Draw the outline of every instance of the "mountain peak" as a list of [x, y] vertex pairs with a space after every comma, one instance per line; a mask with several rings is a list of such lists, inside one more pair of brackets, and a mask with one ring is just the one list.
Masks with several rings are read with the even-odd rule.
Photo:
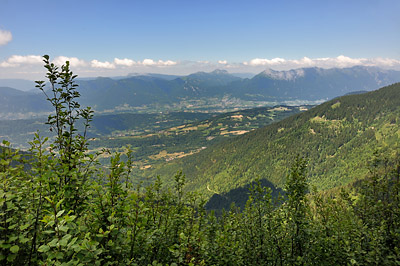
[[227, 70], [217, 69], [216, 69], [213, 71], [209, 73], [213, 74], [229, 74]]
[[270, 69], [266, 69], [266, 70], [260, 73], [259, 75], [270, 77], [270, 78], [280, 80], [294, 80], [301, 77], [304, 77], [305, 73], [304, 69], [296, 69], [285, 71], [277, 71]]

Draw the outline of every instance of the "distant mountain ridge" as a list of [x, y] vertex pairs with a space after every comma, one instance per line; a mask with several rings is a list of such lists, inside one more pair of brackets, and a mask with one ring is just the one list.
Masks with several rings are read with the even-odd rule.
[[17, 89], [23, 91], [31, 91], [35, 89], [35, 85], [34, 81], [22, 79], [0, 79], [0, 87], [9, 87]]
[[392, 84], [400, 81], [400, 71], [388, 70], [372, 67], [355, 66], [351, 68], [333, 68], [329, 69], [317, 68], [305, 68], [283, 71], [265, 70], [251, 79], [245, 79], [240, 82], [233, 84], [236, 96], [242, 95], [245, 99], [253, 100], [258, 99], [277, 99], [275, 100], [301, 99], [308, 100], [329, 99], [346, 94], [350, 92], [364, 90], [369, 91], [377, 89], [380, 87]]
[[18, 90], [13, 88], [7, 87], [0, 87], [0, 119], [17, 119], [26, 117], [27, 115], [31, 117], [35, 116], [35, 113], [48, 113], [51, 109], [51, 105], [45, 101], [43, 95], [30, 92], [26, 92]]
[[[210, 72], [199, 72], [180, 77], [153, 74], [145, 75], [133, 75], [129, 77], [114, 79], [110, 78], [82, 79], [78, 80], [81, 94], [80, 102], [84, 105], [91, 106], [97, 111], [103, 111], [132, 110], [132, 108], [140, 108], [144, 106], [161, 105], [176, 105], [184, 101], [227, 98], [242, 101], [265, 102], [271, 102], [271, 105], [284, 104], [288, 101], [305, 100], [309, 101], [326, 100], [357, 91], [370, 91], [400, 81], [400, 71], [388, 70], [372, 67], [355, 66], [350, 68], [333, 68], [329, 69], [317, 68], [303, 68], [285, 71], [277, 71], [268, 69], [251, 78], [241, 78], [231, 74], [224, 70], [217, 70]], [[46, 109], [44, 96], [41, 100], [34, 97], [35, 101], [27, 106], [22, 106], [24, 95], [19, 97], [9, 98], [7, 100], [0, 98], [0, 104], [6, 105], [15, 112], [23, 113]]]
[[277, 71], [270, 69], [268, 69], [264, 71], [257, 75], [268, 77], [266, 78], [268, 78], [280, 80], [294, 80], [301, 77], [304, 77], [305, 73], [305, 72], [303, 68], [299, 69], [295, 69], [287, 71]]
[[250, 79], [244, 79], [231, 75], [225, 70], [216, 70], [212, 72], [199, 72], [169, 80], [148, 76], [138, 76], [117, 80], [108, 79], [107, 82], [104, 78], [91, 81], [81, 82], [82, 99], [85, 104], [94, 106], [97, 110], [110, 109], [122, 104], [133, 106], [155, 103], [175, 103], [184, 99], [192, 99], [216, 97], [227, 95], [241, 99], [255, 101], [268, 101], [283, 102], [289, 100], [311, 100], [330, 99], [350, 92], [364, 90], [369, 91], [400, 81], [400, 71], [383, 70], [375, 67], [354, 67], [339, 69], [305, 68], [286, 71], [280, 71], [266, 70]]

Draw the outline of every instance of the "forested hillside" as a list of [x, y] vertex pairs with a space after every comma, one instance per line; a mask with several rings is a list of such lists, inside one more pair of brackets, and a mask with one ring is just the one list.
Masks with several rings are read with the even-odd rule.
[[369, 171], [366, 163], [376, 150], [381, 150], [391, 156], [399, 146], [400, 128], [399, 124], [400, 110], [400, 84], [398, 83], [379, 90], [359, 95], [352, 95], [340, 97], [315, 107], [308, 111], [238, 137], [228, 142], [220, 143], [192, 156], [170, 162], [154, 170], [149, 169], [144, 173], [148, 176], [160, 175], [167, 181], [169, 176], [173, 176], [178, 170], [183, 170], [189, 180], [188, 189], [200, 191], [210, 196], [211, 191], [222, 193], [237, 187], [243, 186], [257, 178], [265, 178], [277, 186], [283, 187], [288, 168], [298, 154], [309, 159], [310, 184], [320, 189], [327, 189], [346, 184], [365, 175]]

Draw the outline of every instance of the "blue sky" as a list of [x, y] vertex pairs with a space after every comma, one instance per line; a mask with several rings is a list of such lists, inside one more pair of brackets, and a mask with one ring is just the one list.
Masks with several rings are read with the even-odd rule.
[[360, 1], [265, 1], [227, 1], [209, 0], [183, 1], [116, 1], [81, 1], [0, 0], [0, 78], [25, 76], [35, 78], [40, 55], [48, 54], [58, 62], [68, 58], [83, 76], [114, 75], [135, 72], [151, 72], [184, 74], [200, 70], [206, 71], [215, 68], [224, 68], [231, 72], [256, 72], [266, 68], [285, 69], [310, 66], [331, 67], [345, 67], [357, 64], [374, 65], [391, 68], [399, 68], [400, 62], [400, 0]]

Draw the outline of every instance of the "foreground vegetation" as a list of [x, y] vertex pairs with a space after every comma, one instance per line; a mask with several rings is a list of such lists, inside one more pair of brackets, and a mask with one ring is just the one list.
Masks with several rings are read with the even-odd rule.
[[[68, 63], [59, 70], [44, 57], [52, 92], [48, 99], [56, 109], [55, 114], [49, 117], [48, 123], [57, 136], [49, 149], [44, 149], [47, 139], [37, 135], [31, 143], [30, 154], [21, 154], [9, 147], [9, 143], [3, 142], [0, 155], [0, 264], [5, 265], [397, 265], [400, 261], [400, 162], [378, 153], [371, 159], [370, 170], [365, 179], [339, 192], [328, 195], [310, 191], [307, 180], [307, 161], [299, 156], [294, 160], [285, 183], [285, 198], [272, 199], [270, 190], [257, 185], [251, 187], [249, 200], [242, 211], [234, 207], [217, 217], [204, 209], [205, 201], [199, 194], [185, 193], [185, 176], [180, 172], [174, 176], [174, 189], [166, 189], [159, 179], [147, 187], [133, 186], [130, 180], [132, 165], [132, 153], [128, 147], [125, 161], [121, 161], [121, 154], [112, 155], [109, 171], [101, 171], [97, 164], [96, 155], [88, 154], [86, 132], [93, 115], [90, 108], [82, 109], [76, 100], [79, 96]], [[84, 131], [82, 135], [78, 134], [75, 125], [80, 119], [84, 121]], [[44, 82], [39, 82], [38, 87], [43, 89]]]

